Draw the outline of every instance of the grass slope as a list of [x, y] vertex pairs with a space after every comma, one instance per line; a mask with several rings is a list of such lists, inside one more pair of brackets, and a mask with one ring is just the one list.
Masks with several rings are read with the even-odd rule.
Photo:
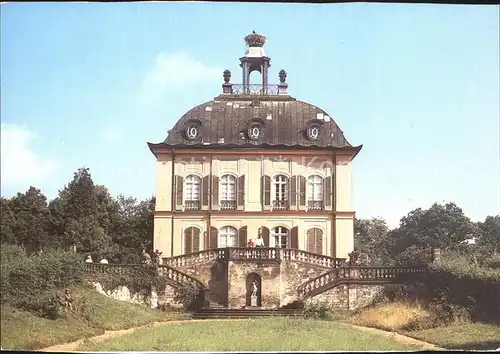
[[1, 348], [6, 349], [40, 349], [53, 345], [65, 343], [101, 334], [106, 330], [116, 330], [134, 327], [157, 321], [186, 318], [181, 314], [169, 314], [157, 310], [153, 310], [143, 305], [138, 305], [115, 300], [87, 288], [72, 289], [74, 300], [74, 311], [69, 313], [66, 317], [55, 320], [45, 319], [28, 312], [14, 308], [5, 304], [1, 306]]
[[269, 318], [267, 319], [250, 319], [246, 321], [212, 321], [171, 324], [138, 331], [132, 334], [99, 343], [87, 343], [78, 348], [79, 351], [269, 351], [332, 350], [393, 350], [420, 349], [413, 346], [404, 345], [385, 337], [348, 328], [337, 322], [284, 318]]

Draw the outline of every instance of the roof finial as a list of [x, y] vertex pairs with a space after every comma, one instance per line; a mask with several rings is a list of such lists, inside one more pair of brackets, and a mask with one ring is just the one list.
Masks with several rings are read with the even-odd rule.
[[249, 47], [263, 47], [266, 41], [266, 37], [262, 35], [256, 33], [255, 30], [250, 34], [248, 35], [244, 38], [246, 42]]

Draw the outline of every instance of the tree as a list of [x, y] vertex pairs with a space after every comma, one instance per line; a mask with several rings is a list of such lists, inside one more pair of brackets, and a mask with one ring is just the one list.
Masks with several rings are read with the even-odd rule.
[[432, 247], [436, 247], [446, 250], [460, 250], [464, 240], [469, 239], [477, 234], [477, 230], [469, 218], [465, 216], [462, 210], [455, 203], [449, 203], [442, 205], [436, 203], [426, 210], [419, 208], [412, 211], [406, 216], [401, 219], [400, 227], [392, 232], [395, 242], [392, 253], [398, 264], [404, 264], [413, 263], [417, 264], [430, 262], [431, 258], [431, 251]]
[[481, 250], [488, 255], [492, 255], [494, 256], [500, 253], [500, 214], [495, 216], [487, 216], [484, 222], [478, 224], [480, 231], [481, 231], [476, 241]]
[[2, 198], [2, 242], [14, 244], [24, 245], [29, 253], [36, 252], [49, 245], [51, 241], [49, 237], [48, 228], [49, 212], [47, 203], [47, 199], [40, 190], [34, 187], [30, 187], [25, 193], [19, 193], [14, 197], [9, 200]]
[[390, 262], [390, 253], [391, 241], [388, 227], [384, 219], [377, 218], [370, 219], [354, 219], [354, 250], [365, 253], [369, 256], [372, 265], [388, 265]]
[[116, 211], [118, 209], [105, 187], [101, 186], [95, 186], [88, 168], [80, 168], [74, 175], [73, 180], [59, 192], [59, 196], [50, 203], [50, 208], [54, 232], [58, 234], [61, 244], [67, 247], [75, 245], [79, 251], [89, 253], [98, 258], [107, 257], [116, 250], [112, 244], [111, 231], [117, 221]]

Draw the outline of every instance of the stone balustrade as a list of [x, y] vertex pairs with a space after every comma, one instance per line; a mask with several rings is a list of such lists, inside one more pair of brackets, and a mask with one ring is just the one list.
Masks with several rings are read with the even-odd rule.
[[237, 247], [227, 247], [225, 248], [211, 249], [174, 257], [170, 258], [163, 258], [163, 263], [175, 268], [217, 260], [274, 260], [278, 261], [285, 260], [291, 260], [324, 267], [327, 268], [336, 268], [345, 265], [345, 258], [336, 258], [308, 252], [296, 249], [272, 248], [259, 248]]
[[320, 293], [328, 288], [330, 288], [337, 284], [344, 282], [361, 283], [390, 283], [396, 281], [400, 281], [404, 278], [413, 280], [426, 274], [426, 267], [366, 267], [354, 266], [352, 267], [345, 267], [335, 268], [319, 276], [309, 280], [302, 284], [298, 288], [298, 298], [302, 300]]

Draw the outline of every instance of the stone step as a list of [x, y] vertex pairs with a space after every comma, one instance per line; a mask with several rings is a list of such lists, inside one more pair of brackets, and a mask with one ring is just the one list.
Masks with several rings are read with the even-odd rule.
[[238, 318], [261, 317], [286, 316], [302, 316], [302, 311], [285, 309], [281, 310], [277, 309], [270, 310], [258, 309], [203, 309], [191, 315], [194, 318], [200, 319], [219, 318]]

